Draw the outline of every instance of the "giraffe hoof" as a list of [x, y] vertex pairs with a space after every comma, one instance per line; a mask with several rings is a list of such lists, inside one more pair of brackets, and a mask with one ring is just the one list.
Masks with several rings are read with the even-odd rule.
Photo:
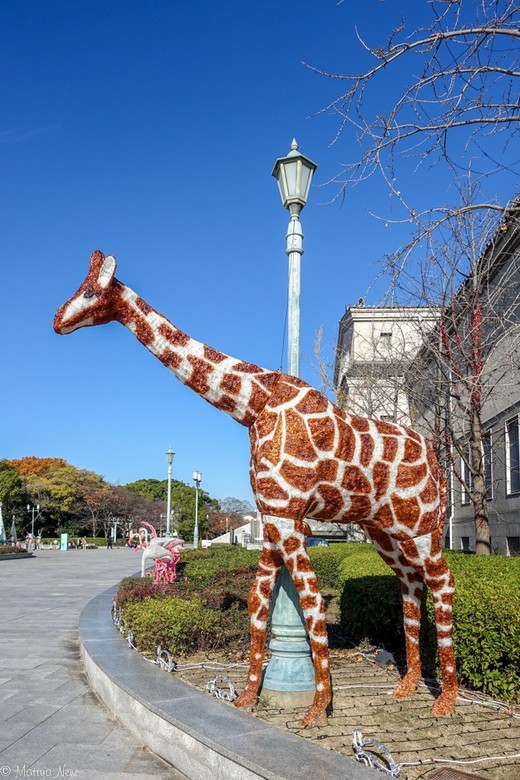
[[432, 716], [447, 716], [455, 713], [456, 703], [456, 694], [454, 695], [450, 692], [443, 692], [435, 701], [431, 709]]
[[235, 701], [233, 705], [239, 708], [244, 708], [253, 706], [257, 703], [258, 697], [256, 693], [246, 689]]
[[411, 698], [415, 695], [417, 687], [418, 681], [415, 677], [409, 677], [406, 674], [405, 676], [394, 690], [392, 695], [397, 699], [407, 699]]
[[301, 721], [302, 727], [308, 728], [327, 725], [327, 720], [326, 711], [322, 709], [311, 707]]

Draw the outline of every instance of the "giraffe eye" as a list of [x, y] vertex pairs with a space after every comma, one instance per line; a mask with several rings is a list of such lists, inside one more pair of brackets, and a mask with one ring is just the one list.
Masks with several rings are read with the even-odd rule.
[[84, 298], [88, 299], [92, 298], [95, 294], [93, 290], [89, 289], [84, 293]]

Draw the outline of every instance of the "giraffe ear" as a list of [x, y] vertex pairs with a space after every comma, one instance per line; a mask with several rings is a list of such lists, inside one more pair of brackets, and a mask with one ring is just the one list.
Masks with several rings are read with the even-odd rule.
[[95, 280], [101, 288], [106, 289], [109, 285], [115, 273], [116, 267], [116, 259], [113, 255], [105, 256], [101, 251], [97, 250], [92, 253], [90, 260], [90, 267], [89, 276], [94, 277]]

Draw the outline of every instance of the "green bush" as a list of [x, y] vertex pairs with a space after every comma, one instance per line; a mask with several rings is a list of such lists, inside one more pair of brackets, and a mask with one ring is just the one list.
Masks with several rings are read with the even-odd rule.
[[[454, 602], [453, 633], [460, 682], [472, 688], [512, 702], [520, 702], [520, 563], [520, 559], [495, 556], [471, 556], [461, 553], [448, 552], [445, 556], [454, 575], [456, 587]], [[343, 629], [352, 640], [358, 642], [365, 639], [373, 644], [382, 645], [398, 655], [404, 655], [404, 635], [399, 581], [373, 549], [371, 554], [362, 553], [348, 557], [340, 564], [340, 575], [344, 582], [341, 597], [341, 621]], [[421, 653], [424, 673], [431, 674], [437, 671], [435, 626], [433, 601], [430, 593], [425, 590], [421, 636]]]
[[321, 588], [326, 589], [339, 590], [342, 581], [341, 572], [341, 565], [344, 559], [354, 554], [358, 555], [373, 552], [372, 545], [368, 544], [346, 543], [335, 543], [326, 547], [310, 547], [308, 551], [316, 573], [318, 577]]
[[206, 608], [201, 598], [197, 597], [190, 600], [185, 600], [172, 597], [165, 597], [124, 604], [124, 619], [126, 628], [133, 632], [137, 648], [142, 652], [155, 655], [158, 644], [174, 655], [181, 655], [213, 647], [215, 638], [218, 633], [220, 621], [218, 613]]

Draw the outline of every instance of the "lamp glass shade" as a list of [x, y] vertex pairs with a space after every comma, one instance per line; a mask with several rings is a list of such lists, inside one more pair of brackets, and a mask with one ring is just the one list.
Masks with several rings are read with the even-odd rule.
[[297, 204], [302, 208], [306, 204], [309, 192], [313, 174], [317, 167], [316, 164], [297, 151], [297, 144], [294, 140], [288, 156], [277, 160], [271, 174], [276, 177], [283, 205], [286, 209], [293, 204]]
[[166, 453], [166, 457], [168, 465], [171, 465], [173, 462], [174, 457], [175, 453], [173, 452], [171, 448], [169, 448], [169, 449]]

